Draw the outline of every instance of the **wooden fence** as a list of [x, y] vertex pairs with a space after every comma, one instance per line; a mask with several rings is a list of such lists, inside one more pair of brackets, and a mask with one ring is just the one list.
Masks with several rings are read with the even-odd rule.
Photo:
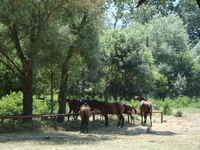
[[[26, 115], [0, 115], [0, 119], [3, 121], [1, 121], [3, 124], [5, 118], [6, 119], [12, 119], [12, 131], [14, 131], [15, 127], [15, 120], [21, 118], [42, 118], [40, 119], [47, 117], [53, 117], [54, 119], [54, 129], [57, 130], [57, 117], [60, 116], [76, 116], [81, 114], [78, 113], [68, 113], [64, 114], [42, 114]], [[93, 124], [95, 120], [95, 115], [100, 114], [102, 113], [99, 111], [94, 111], [93, 113], [92, 111], [93, 119]], [[163, 111], [154, 111], [151, 113], [160, 113], [161, 115], [161, 123], [163, 123]], [[130, 119], [128, 113], [126, 113], [128, 116], [128, 124]], [[136, 114], [140, 114], [140, 113], [138, 110]], [[133, 114], [135, 114], [134, 112]]]

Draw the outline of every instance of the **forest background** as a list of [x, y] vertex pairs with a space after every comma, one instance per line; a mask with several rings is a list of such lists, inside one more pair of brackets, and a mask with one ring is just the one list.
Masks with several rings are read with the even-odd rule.
[[[181, 106], [185, 106], [191, 103], [195, 104], [199, 104], [200, 88], [200, 40], [200, 10], [195, 0], [150, 0], [136, 9], [138, 1], [134, 0], [111, 0], [107, 1], [101, 0], [96, 1], [80, 0], [75, 0], [71, 1], [67, 0], [37, 0], [33, 1], [23, 0], [2, 0], [0, 3], [1, 12], [0, 17], [0, 60], [0, 114], [19, 114], [30, 115], [33, 113], [66, 113], [66, 99], [85, 97], [95, 98], [104, 101], [116, 101], [131, 102], [134, 95], [139, 95], [149, 99], [155, 99], [157, 103], [168, 100], [176, 104], [176, 99], [184, 98]], [[58, 121], [63, 122], [65, 117], [59, 117]], [[195, 107], [200, 107], [200, 105], [195, 105]]]

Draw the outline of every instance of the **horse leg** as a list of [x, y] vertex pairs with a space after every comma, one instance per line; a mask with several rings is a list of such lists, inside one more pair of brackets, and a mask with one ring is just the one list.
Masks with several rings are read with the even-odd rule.
[[134, 118], [130, 112], [130, 116], [131, 120], [130, 126], [134, 124]]
[[[69, 122], [70, 115], [68, 115], [68, 120]], [[72, 110], [70, 109], [69, 113], [71, 113]]]
[[122, 114], [121, 115], [122, 124], [121, 127], [125, 126], [124, 125], [124, 118]]
[[88, 133], [88, 120], [85, 125], [86, 133]]
[[81, 120], [81, 127], [80, 132], [83, 132], [84, 131], [84, 127], [83, 120]]
[[[74, 120], [77, 120], [78, 116], [79, 115], [73, 115]], [[73, 110], [73, 113], [77, 113], [76, 110]]]
[[143, 113], [141, 113], [141, 124], [143, 124]]
[[77, 120], [78, 119], [78, 115], [75, 115], [74, 118], [74, 120]]
[[146, 125], [147, 114], [148, 113], [144, 113], [144, 122]]
[[152, 127], [152, 113], [150, 111], [150, 123]]
[[109, 125], [107, 113], [105, 116], [104, 114], [105, 120], [105, 127], [107, 127]]
[[122, 116], [118, 115], [118, 122], [117, 127], [121, 126], [120, 125], [121, 117]]

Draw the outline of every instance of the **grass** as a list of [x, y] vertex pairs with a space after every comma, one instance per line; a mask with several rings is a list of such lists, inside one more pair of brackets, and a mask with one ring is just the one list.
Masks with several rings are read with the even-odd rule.
[[[195, 149], [199, 149], [200, 145], [193, 142], [198, 139], [199, 135], [195, 132], [191, 134], [183, 130], [186, 128], [181, 129], [181, 133], [169, 130], [176, 126], [178, 122], [187, 120], [188, 113], [191, 114], [190, 112], [194, 113], [195, 115], [200, 114], [199, 110], [195, 109], [181, 109], [186, 116], [187, 117], [177, 119], [173, 116], [164, 116], [164, 120], [165, 119], [172, 122], [167, 129], [163, 128], [169, 125], [165, 123], [161, 124], [160, 121], [160, 114], [153, 114], [153, 127], [150, 127], [147, 119], [147, 125], [141, 126], [140, 123], [140, 119], [139, 115], [134, 115], [136, 126], [130, 126], [127, 122], [127, 117], [126, 120], [124, 128], [116, 127], [117, 123], [116, 116], [111, 114], [109, 117], [109, 121], [110, 125], [105, 128], [104, 125], [104, 120], [95, 120], [94, 126], [92, 121], [89, 122], [89, 134], [80, 133], [80, 120], [75, 121], [71, 120], [58, 125], [58, 130], [54, 130], [53, 125], [53, 121], [49, 120], [41, 121], [37, 120], [30, 123], [25, 124], [20, 121], [16, 123], [16, 132], [7, 132], [9, 131], [0, 132], [0, 142], [2, 150], [39, 150], [46, 149], [53, 150], [74, 149], [78, 150], [81, 149], [85, 149], [89, 150], [96, 149], [121, 149], [125, 150], [132, 149], [160, 149], [164, 150], [173, 149], [178, 150]], [[4, 125], [3, 129], [9, 129], [10, 122], [5, 122], [7, 123], [0, 124], [0, 126]], [[46, 137], [51, 137], [47, 140]], [[193, 122], [191, 125], [195, 124]], [[178, 110], [174, 110], [175, 112]], [[186, 142], [185, 137], [187, 140]]]

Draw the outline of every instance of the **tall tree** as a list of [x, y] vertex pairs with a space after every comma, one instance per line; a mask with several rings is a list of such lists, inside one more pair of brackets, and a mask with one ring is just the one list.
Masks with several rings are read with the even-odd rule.
[[0, 3], [0, 8], [1, 12], [0, 17], [1, 30], [0, 35], [1, 33], [0, 40], [0, 53], [1, 57], [0, 62], [7, 67], [7, 69], [11, 71], [15, 76], [19, 78], [22, 84], [23, 94], [23, 115], [32, 115], [32, 109], [33, 98], [32, 100], [33, 89], [32, 85], [33, 81], [34, 68], [35, 60], [39, 51], [41, 48], [41, 37], [46, 26], [49, 22], [53, 20], [52, 18], [55, 14], [57, 10], [58, 10], [67, 4], [69, 0], [50, 1], [52, 2], [40, 0], [38, 1], [18, 0], [16, 1], [10, 0], [2, 0]]
[[[73, 34], [76, 35], [76, 39], [72, 42], [70, 46], [66, 48], [67, 53], [66, 54], [64, 60], [62, 64], [61, 79], [59, 95], [58, 94], [59, 108], [58, 113], [65, 113], [66, 111], [66, 101], [68, 85], [69, 78], [72, 70], [77, 69], [72, 66], [70, 62], [75, 59], [73, 58], [79, 56], [80, 56], [78, 62], [81, 67], [81, 63], [85, 63], [90, 70], [94, 69], [95, 71], [95, 62], [98, 62], [97, 54], [98, 38], [98, 32], [100, 28], [99, 27], [101, 20], [101, 9], [104, 3], [104, 0], [96, 1], [92, 1], [84, 0], [82, 1], [77, 0], [73, 1], [70, 1], [69, 5], [65, 8], [68, 10], [63, 13], [63, 21], [67, 23], [69, 26]], [[59, 122], [63, 122], [65, 117], [61, 116], [57, 118]]]

